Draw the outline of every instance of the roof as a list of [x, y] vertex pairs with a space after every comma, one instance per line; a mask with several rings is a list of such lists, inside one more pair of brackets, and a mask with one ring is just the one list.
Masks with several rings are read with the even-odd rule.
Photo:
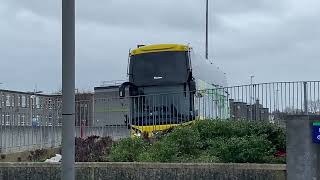
[[136, 55], [146, 53], [158, 52], [173, 51], [188, 51], [190, 47], [186, 45], [178, 44], [156, 44], [154, 45], [150, 45], [142, 46], [131, 51], [130, 54], [131, 55]]
[[94, 90], [107, 89], [119, 89], [119, 86], [115, 85], [110, 85], [112, 86], [106, 86], [94, 87]]
[[28, 92], [18, 91], [12, 90], [0, 89], [0, 92], [5, 93], [19, 94], [22, 95], [34, 95], [47, 97], [60, 96], [62, 95], [58, 94], [45, 94], [33, 92]]

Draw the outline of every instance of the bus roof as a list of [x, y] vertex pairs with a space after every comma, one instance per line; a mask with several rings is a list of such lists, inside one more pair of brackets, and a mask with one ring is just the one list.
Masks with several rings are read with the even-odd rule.
[[130, 55], [135, 55], [147, 53], [157, 52], [174, 51], [188, 51], [190, 47], [186, 45], [176, 44], [156, 44], [154, 45], [148, 45], [137, 48], [131, 51]]

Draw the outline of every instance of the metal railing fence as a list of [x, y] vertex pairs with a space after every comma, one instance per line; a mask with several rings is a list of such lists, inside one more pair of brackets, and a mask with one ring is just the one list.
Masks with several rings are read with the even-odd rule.
[[134, 125], [141, 126], [171, 124], [178, 124], [195, 119], [244, 119], [252, 121], [267, 121], [284, 126], [284, 116], [291, 114], [320, 114], [320, 81], [299, 81], [297, 82], [278, 82], [254, 84], [210, 89], [198, 90], [194, 92], [178, 92], [135, 96], [122, 98], [95, 99], [95, 116], [93, 124], [104, 125]]
[[[298, 82], [280, 82], [264, 83], [209, 89], [198, 90], [194, 92], [177, 92], [158, 94], [144, 95], [120, 98], [119, 97], [109, 98], [100, 97], [89, 100], [80, 100], [76, 102], [76, 108], [75, 121], [76, 129], [75, 136], [80, 137], [86, 137], [91, 135], [106, 136], [110, 136], [115, 139], [130, 136], [131, 131], [128, 126], [139, 128], [141, 132], [145, 130], [151, 131], [155, 131], [166, 128], [168, 124], [181, 124], [196, 119], [244, 119], [252, 121], [265, 121], [274, 123], [285, 127], [284, 117], [289, 114], [320, 114], [320, 81], [300, 81]], [[40, 108], [32, 107], [25, 111], [21, 110], [15, 110], [15, 107], [7, 107], [2, 104], [0, 110], [1, 117], [0, 126], [0, 153], [6, 153], [15, 152], [45, 148], [57, 147], [61, 145], [61, 112], [59, 103], [56, 107], [41, 108], [46, 106], [39, 105]]]

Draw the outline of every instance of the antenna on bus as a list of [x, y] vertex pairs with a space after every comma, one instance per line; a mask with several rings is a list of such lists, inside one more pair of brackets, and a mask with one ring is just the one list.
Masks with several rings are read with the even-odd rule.
[[206, 45], [205, 50], [205, 57], [208, 61], [208, 0], [206, 0], [206, 43], [205, 47]]

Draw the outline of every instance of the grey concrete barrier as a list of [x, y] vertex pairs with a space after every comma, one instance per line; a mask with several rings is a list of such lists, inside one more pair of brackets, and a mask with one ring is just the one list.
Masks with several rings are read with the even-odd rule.
[[[97, 163], [91, 162], [89, 163], [76, 163], [76, 179], [79, 180], [172, 180], [170, 179], [179, 180], [222, 180], [226, 179], [231, 180], [286, 180], [286, 165], [276, 164], [236, 164], [230, 163], [226, 164], [206, 163]], [[59, 180], [61, 175], [61, 163], [0, 163], [0, 180], [51, 180]]]
[[287, 170], [288, 176], [287, 174], [289, 180], [320, 180], [320, 170], [319, 172], [320, 164], [320, 144], [313, 143], [312, 138], [312, 122], [320, 122], [320, 115], [293, 115], [287, 117], [286, 121], [287, 131]]

